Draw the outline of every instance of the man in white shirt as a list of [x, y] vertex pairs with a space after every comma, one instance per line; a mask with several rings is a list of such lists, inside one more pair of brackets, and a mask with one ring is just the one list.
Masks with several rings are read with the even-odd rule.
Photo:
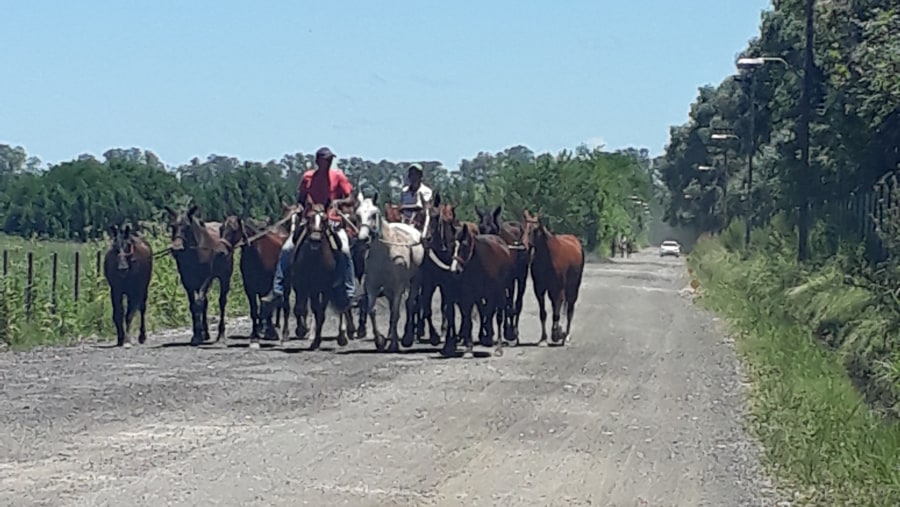
[[425, 223], [426, 213], [421, 212], [427, 207], [431, 205], [433, 193], [431, 189], [422, 183], [423, 175], [424, 171], [422, 165], [418, 163], [413, 163], [408, 168], [407, 180], [408, 184], [402, 188], [400, 200], [400, 210], [404, 217], [404, 222], [413, 224], [418, 230], [423, 230]]

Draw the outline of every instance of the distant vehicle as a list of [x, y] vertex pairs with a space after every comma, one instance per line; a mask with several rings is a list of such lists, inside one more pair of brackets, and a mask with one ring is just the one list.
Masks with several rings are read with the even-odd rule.
[[677, 241], [671, 240], [666, 240], [661, 243], [659, 253], [661, 258], [663, 257], [671, 255], [676, 257], [680, 257], [681, 249], [680, 245]]

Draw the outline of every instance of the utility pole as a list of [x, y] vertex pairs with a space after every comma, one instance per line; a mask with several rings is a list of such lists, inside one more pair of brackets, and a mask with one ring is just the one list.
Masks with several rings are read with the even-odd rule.
[[808, 257], [809, 213], [809, 193], [813, 191], [812, 184], [815, 180], [810, 169], [810, 123], [813, 77], [814, 61], [813, 49], [814, 37], [814, 0], [806, 0], [805, 13], [806, 20], [804, 58], [804, 66], [802, 94], [800, 131], [801, 153], [801, 161], [800, 174], [798, 180], [800, 192], [800, 199], [798, 213], [798, 241], [797, 258], [798, 262], [804, 262]]
[[753, 156], [756, 149], [755, 126], [756, 119], [755, 82], [755, 69], [750, 71], [749, 83], [750, 109], [749, 151], [748, 156], [748, 168], [746, 198], [746, 211], [745, 222], [746, 226], [745, 233], [745, 247], [749, 249], [751, 238], [751, 231], [753, 219], [752, 194], [753, 186]]

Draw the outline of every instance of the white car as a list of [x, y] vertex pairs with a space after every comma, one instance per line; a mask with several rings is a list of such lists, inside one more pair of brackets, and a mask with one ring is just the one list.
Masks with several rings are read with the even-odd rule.
[[677, 257], [679, 257], [681, 253], [680, 244], [676, 241], [668, 240], [661, 243], [659, 253], [661, 258], [670, 255]]

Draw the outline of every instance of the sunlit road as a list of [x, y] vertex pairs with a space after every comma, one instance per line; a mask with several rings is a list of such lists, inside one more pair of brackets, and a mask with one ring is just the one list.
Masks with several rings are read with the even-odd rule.
[[[250, 351], [239, 338], [208, 349], [161, 345], [188, 341], [183, 334], [152, 336], [146, 346], [125, 350], [88, 346], [0, 356], [0, 504], [20, 506], [302, 505], [619, 506], [722, 506], [765, 505], [754, 449], [743, 432], [743, 395], [733, 352], [715, 322], [678, 293], [688, 284], [682, 261], [643, 253], [611, 263], [588, 264], [574, 322], [572, 342], [564, 348], [529, 347], [540, 337], [537, 309], [529, 286], [522, 323], [523, 345], [499, 358], [437, 359], [436, 350], [422, 344], [403, 354], [376, 354], [371, 340], [357, 341], [344, 349], [289, 353], [277, 348]], [[230, 323], [229, 333], [247, 332], [238, 323]], [[309, 342], [290, 342], [291, 349]]]

